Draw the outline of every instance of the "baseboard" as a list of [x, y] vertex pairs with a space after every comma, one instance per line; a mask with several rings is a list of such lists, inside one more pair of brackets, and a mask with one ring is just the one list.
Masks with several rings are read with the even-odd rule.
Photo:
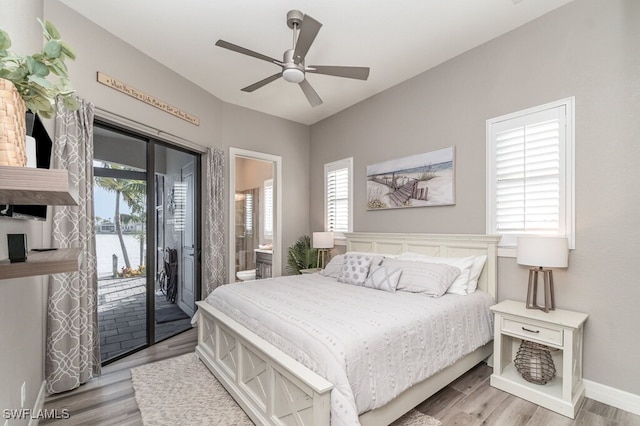
[[631, 394], [631, 393], [613, 388], [612, 387], [587, 380], [583, 380], [585, 388], [585, 395], [586, 397], [611, 406], [640, 416], [640, 395]]
[[[34, 405], [32, 413], [39, 413], [43, 410], [45, 401], [46, 393], [46, 380], [44, 380], [41, 385], [37, 398]], [[30, 426], [38, 426], [40, 420], [39, 416], [34, 416], [32, 415], [30, 420], [28, 424]]]

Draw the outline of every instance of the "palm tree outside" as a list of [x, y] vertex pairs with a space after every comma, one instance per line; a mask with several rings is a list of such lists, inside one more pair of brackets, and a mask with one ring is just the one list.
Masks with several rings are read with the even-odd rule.
[[[114, 218], [115, 230], [118, 236], [123, 255], [123, 259], [127, 270], [131, 270], [131, 264], [126, 246], [124, 241], [122, 224], [132, 221], [137, 221], [144, 223], [145, 216], [146, 194], [146, 181], [106, 177], [95, 177], [95, 184], [109, 192], [114, 192], [116, 196], [115, 201], [115, 211]], [[104, 163], [102, 167], [107, 169], [124, 170], [136, 170], [136, 169], [111, 163]], [[131, 209], [131, 214], [127, 215], [120, 213], [120, 203], [121, 197]], [[142, 264], [142, 256], [140, 259]]]

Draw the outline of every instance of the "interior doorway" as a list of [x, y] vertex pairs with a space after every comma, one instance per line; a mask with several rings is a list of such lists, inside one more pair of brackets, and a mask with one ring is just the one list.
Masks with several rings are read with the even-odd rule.
[[228, 260], [229, 282], [257, 279], [281, 275], [282, 254], [281, 225], [281, 202], [282, 198], [281, 183], [281, 157], [269, 154], [235, 148], [230, 148], [229, 203], [230, 208], [229, 221], [229, 251]]
[[108, 363], [188, 329], [200, 290], [199, 228], [200, 182], [200, 154], [122, 129], [99, 123], [94, 124], [94, 202], [98, 275], [98, 322], [100, 333], [102, 363]]

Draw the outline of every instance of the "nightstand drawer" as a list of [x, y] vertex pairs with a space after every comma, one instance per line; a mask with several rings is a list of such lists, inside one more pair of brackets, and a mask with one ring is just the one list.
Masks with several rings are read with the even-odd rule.
[[502, 323], [502, 332], [504, 332], [523, 339], [540, 343], [545, 343], [559, 346], [563, 346], [563, 330], [554, 328], [540, 326], [507, 318], [503, 318]]

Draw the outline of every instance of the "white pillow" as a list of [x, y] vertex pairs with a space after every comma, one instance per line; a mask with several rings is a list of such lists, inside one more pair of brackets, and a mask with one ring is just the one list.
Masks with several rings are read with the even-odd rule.
[[397, 288], [398, 291], [403, 291], [417, 293], [424, 293], [430, 296], [439, 297], [443, 295], [451, 285], [460, 273], [460, 268], [442, 263], [431, 263], [420, 261], [410, 261], [391, 259], [385, 259], [383, 266], [400, 269], [402, 272]]
[[364, 284], [365, 287], [392, 292], [396, 291], [402, 271], [400, 268], [393, 268], [385, 266], [371, 266], [368, 277]]
[[345, 255], [336, 255], [330, 259], [329, 263], [319, 273], [324, 276], [333, 278], [337, 278], [341, 271], [344, 264], [344, 259]]
[[[471, 274], [471, 270], [476, 256], [460, 257], [444, 257], [432, 256], [409, 252], [405, 252], [398, 256], [398, 260], [408, 260], [444, 264], [456, 267], [460, 269], [460, 273], [448, 289], [447, 293], [463, 295], [467, 295]], [[477, 278], [476, 280], [476, 287], [477, 285]]]
[[372, 261], [372, 256], [361, 254], [350, 254], [346, 254], [343, 266], [339, 276], [337, 277], [337, 281], [349, 284], [362, 285], [366, 281]]
[[468, 282], [467, 292], [468, 294], [472, 293], [476, 291], [478, 286], [478, 281], [483, 269], [487, 259], [487, 255], [476, 255], [471, 269], [469, 283]]

